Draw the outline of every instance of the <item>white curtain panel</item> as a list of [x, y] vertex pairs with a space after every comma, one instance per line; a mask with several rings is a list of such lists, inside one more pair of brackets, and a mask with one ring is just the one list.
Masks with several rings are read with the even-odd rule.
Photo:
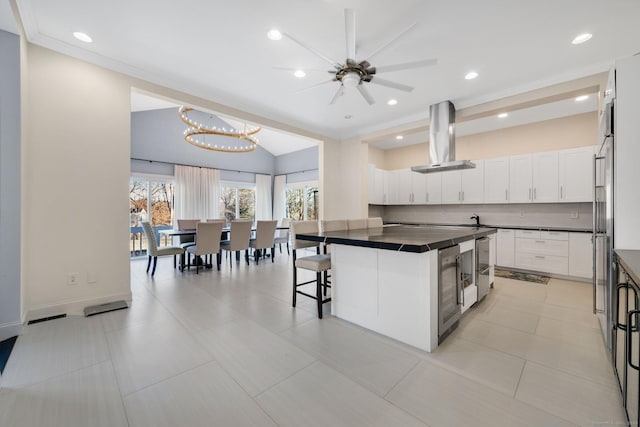
[[271, 175], [266, 175], [256, 174], [256, 207], [255, 216], [256, 220], [268, 220], [272, 219], [272, 206], [271, 183]]
[[279, 175], [274, 177], [273, 213], [273, 219], [280, 221], [285, 217], [286, 209], [286, 175]]
[[218, 203], [220, 196], [220, 184], [219, 171], [214, 169], [175, 165], [175, 184], [174, 227], [176, 219], [198, 219], [202, 220], [218, 218]]

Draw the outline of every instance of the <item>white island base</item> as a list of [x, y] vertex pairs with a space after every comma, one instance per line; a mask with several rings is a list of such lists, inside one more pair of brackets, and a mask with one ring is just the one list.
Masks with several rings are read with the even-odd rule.
[[415, 253], [336, 244], [331, 244], [332, 272], [332, 312], [335, 316], [428, 352], [433, 351], [438, 345], [438, 250], [419, 253]]

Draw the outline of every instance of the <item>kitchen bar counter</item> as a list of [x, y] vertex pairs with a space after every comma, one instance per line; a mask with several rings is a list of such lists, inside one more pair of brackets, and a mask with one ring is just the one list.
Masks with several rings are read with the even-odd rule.
[[614, 251], [620, 263], [624, 269], [634, 282], [640, 285], [640, 250], [620, 250], [616, 249]]
[[380, 228], [376, 228], [336, 231], [314, 234], [298, 234], [297, 239], [323, 242], [327, 244], [337, 244], [405, 252], [420, 253], [447, 247], [466, 241], [483, 237], [496, 233], [496, 228], [410, 225], [387, 225]]

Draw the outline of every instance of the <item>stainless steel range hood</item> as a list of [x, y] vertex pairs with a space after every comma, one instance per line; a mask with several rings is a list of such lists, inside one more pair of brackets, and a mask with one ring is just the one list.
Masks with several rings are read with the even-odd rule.
[[429, 136], [430, 134], [429, 143], [430, 165], [415, 166], [410, 169], [413, 171], [423, 173], [428, 173], [454, 170], [475, 168], [475, 164], [468, 160], [455, 160], [455, 106], [449, 101], [445, 101], [429, 106], [430, 119]]

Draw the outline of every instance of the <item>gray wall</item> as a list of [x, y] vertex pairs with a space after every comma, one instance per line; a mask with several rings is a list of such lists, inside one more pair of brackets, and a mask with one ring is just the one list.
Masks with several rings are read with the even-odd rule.
[[279, 156], [275, 160], [275, 175], [287, 174], [287, 183], [318, 180], [318, 146]]
[[131, 158], [151, 160], [155, 162], [131, 160], [131, 172], [167, 175], [174, 175], [174, 164], [180, 164], [221, 169], [221, 180], [240, 182], [255, 182], [255, 173], [271, 175], [288, 174], [287, 183], [318, 180], [318, 146], [275, 157], [260, 146], [255, 152], [237, 154], [211, 151], [195, 147], [185, 142], [183, 134], [186, 126], [180, 121], [177, 108], [135, 112], [131, 114]]
[[20, 266], [21, 238], [20, 234], [21, 200], [21, 135], [20, 55], [20, 41], [19, 36], [0, 30], [0, 194], [0, 342], [21, 333], [21, 283]]
[[[253, 152], [240, 154], [219, 152], [201, 149], [186, 142], [183, 135], [186, 126], [180, 121], [177, 108], [135, 112], [131, 114], [131, 157], [172, 163], [221, 169], [221, 179], [228, 180], [254, 182], [253, 175], [249, 175], [251, 180], [244, 174], [239, 174], [235, 171], [274, 175], [275, 157], [261, 147]], [[168, 171], [167, 165], [163, 168], [158, 165], [151, 165], [147, 162], [132, 162], [132, 172], [158, 173], [158, 170]], [[233, 171], [228, 175], [225, 171]], [[174, 174], [172, 168], [169, 174]]]

